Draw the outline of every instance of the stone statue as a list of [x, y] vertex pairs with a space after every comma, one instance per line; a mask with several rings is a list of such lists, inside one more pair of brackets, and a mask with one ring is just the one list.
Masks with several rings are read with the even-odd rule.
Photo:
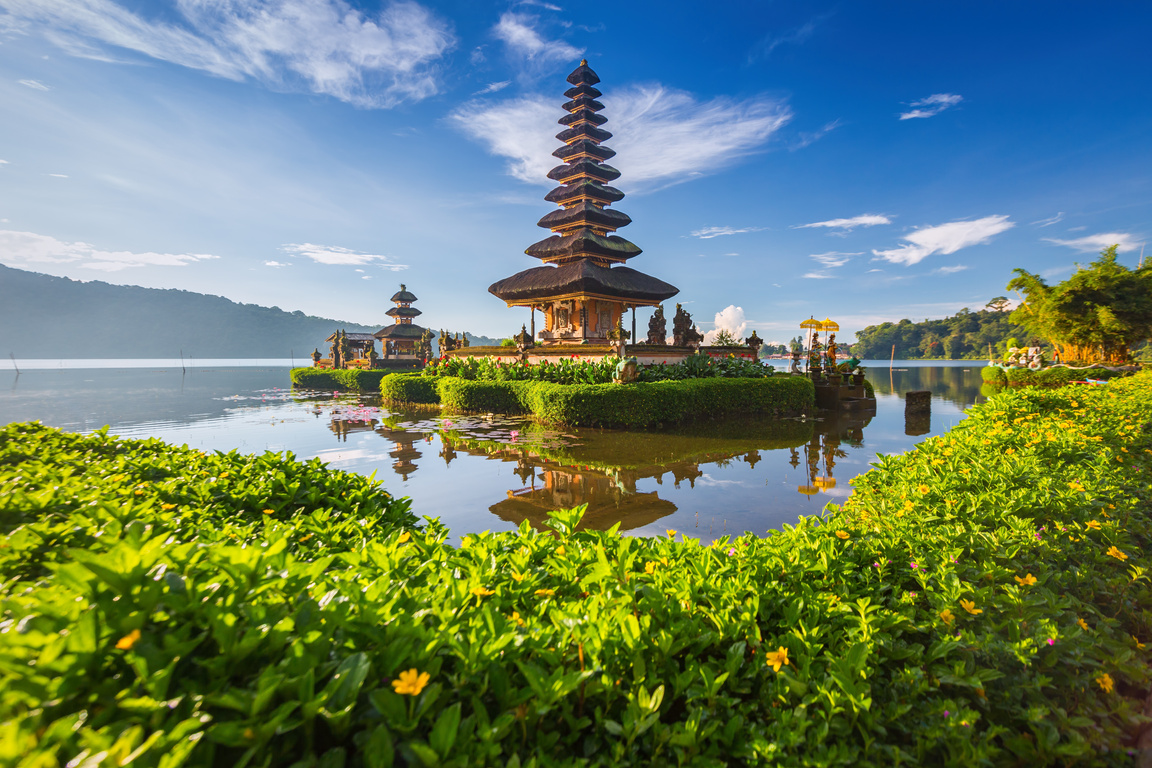
[[834, 371], [836, 367], [836, 350], [835, 333], [832, 333], [829, 338], [828, 343], [826, 357], [827, 355], [828, 369], [830, 371]]
[[376, 350], [374, 346], [374, 342], [369, 341], [367, 349], [367, 357], [372, 367], [375, 367], [375, 363], [378, 357]]
[[674, 345], [683, 347], [692, 346], [698, 346], [703, 340], [703, 336], [693, 327], [691, 315], [683, 309], [681, 304], [677, 304], [673, 322]]
[[632, 334], [623, 328], [623, 318], [621, 317], [614, 328], [610, 329], [607, 334], [607, 338], [615, 346], [618, 357], [624, 358], [625, 354], [626, 343]]
[[522, 325], [521, 332], [513, 336], [512, 339], [516, 344], [517, 347], [522, 354], [526, 353], [526, 350], [534, 346], [534, 341], [531, 334], [527, 330], [526, 326]]
[[634, 357], [620, 358], [615, 368], [613, 382], [617, 384], [626, 384], [634, 382], [638, 377], [638, 360]]
[[743, 341], [744, 344], [751, 348], [754, 356], [758, 356], [759, 350], [763, 344], [763, 340], [757, 336], [755, 329], [752, 334]]
[[798, 346], [792, 350], [792, 357], [789, 370], [789, 374], [802, 374], [800, 367], [800, 363], [803, 352]]
[[808, 364], [808, 369], [810, 373], [818, 372], [820, 369], [823, 350], [823, 346], [818, 339], [813, 339], [809, 353]]
[[335, 331], [331, 348], [332, 368], [337, 369], [342, 368], [341, 342], [340, 331]]
[[457, 342], [459, 347], [465, 348], [469, 347], [470, 343], [466, 333], [462, 334], [457, 333]]
[[658, 305], [657, 309], [649, 321], [646, 343], [652, 345], [662, 345], [666, 344], [667, 331], [665, 318], [662, 305]]
[[318, 365], [319, 361], [322, 359], [322, 355], [319, 351], [317, 346], [311, 356], [315, 365]]
[[422, 359], [426, 362], [432, 357], [432, 340], [434, 336], [431, 330], [425, 329], [421, 335], [419, 347]]
[[441, 356], [442, 355], [457, 348], [457, 342], [451, 333], [447, 332], [442, 329], [439, 339], [440, 349]]

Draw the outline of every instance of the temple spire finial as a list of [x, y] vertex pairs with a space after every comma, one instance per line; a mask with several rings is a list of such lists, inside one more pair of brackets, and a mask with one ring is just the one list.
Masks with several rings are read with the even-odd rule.
[[588, 64], [587, 59], [582, 59], [580, 63], [580, 66], [587, 66]]

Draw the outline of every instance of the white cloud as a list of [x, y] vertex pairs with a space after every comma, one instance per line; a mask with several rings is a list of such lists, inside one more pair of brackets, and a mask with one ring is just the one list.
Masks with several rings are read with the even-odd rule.
[[301, 244], [285, 244], [279, 249], [290, 254], [311, 259], [318, 263], [330, 265], [359, 265], [379, 262], [375, 265], [390, 271], [399, 271], [407, 269], [408, 265], [394, 263], [391, 256], [364, 253], [337, 246], [329, 246], [305, 243]]
[[966, 270], [970, 267], [966, 265], [955, 265], [953, 266], [947, 266], [941, 267], [934, 271], [938, 273], [947, 275]]
[[1043, 228], [1052, 225], [1061, 221], [1064, 219], [1064, 212], [1058, 212], [1055, 216], [1030, 223], [1034, 226], [1037, 226]]
[[290, 263], [286, 263], [280, 262], [273, 260], [264, 261], [264, 265], [269, 267], [276, 268], [280, 268], [290, 266], [292, 265]]
[[51, 177], [60, 178], [69, 178], [69, 176], [65, 174], [53, 173], [49, 173], [45, 175], [47, 175]]
[[504, 81], [494, 82], [489, 84], [484, 88], [474, 93], [473, 95], [483, 95], [497, 92], [505, 88], [512, 83], [509, 79]]
[[824, 271], [814, 271], [802, 275], [802, 278], [815, 279], [833, 279], [835, 276]]
[[435, 62], [456, 44], [449, 24], [415, 2], [393, 2], [376, 14], [364, 14], [344, 0], [175, 0], [179, 18], [175, 23], [149, 19], [110, 0], [3, 0], [2, 4], [16, 20], [39, 29], [71, 55], [108, 60], [101, 46], [112, 46], [233, 80], [254, 79], [275, 88], [302, 89], [365, 107], [389, 107], [403, 101], [416, 101], [439, 92]]
[[36, 80], [26, 79], [17, 80], [18, 83], [33, 89], [43, 91], [48, 91], [52, 89], [50, 87]]
[[520, 0], [519, 4], [536, 6], [545, 8], [545, 9], [558, 12], [564, 10], [559, 6], [538, 0]]
[[872, 214], [866, 214], [848, 218], [841, 218], [795, 226], [795, 228], [827, 228], [840, 230], [845, 233], [849, 232], [858, 227], [867, 227], [890, 224], [891, 220], [886, 215]]
[[[792, 117], [787, 105], [763, 96], [739, 101], [723, 97], [701, 102], [690, 94], [658, 85], [629, 86], [606, 94], [601, 100], [614, 138], [606, 144], [619, 153], [609, 162], [622, 171], [625, 182], [644, 187], [643, 182], [677, 183], [713, 172], [763, 148], [777, 130]], [[472, 100], [449, 115], [450, 122], [471, 138], [487, 145], [491, 153], [509, 159], [508, 172], [514, 177], [528, 182], [551, 185], [545, 174], [559, 162], [550, 153], [561, 145], [552, 137], [559, 129], [555, 121], [562, 115], [558, 97], [533, 96], [492, 104]]]
[[798, 27], [781, 34], [768, 34], [754, 45], [748, 57], [748, 63], [752, 63], [759, 59], [768, 57], [779, 46], [789, 44], [801, 44], [811, 37], [816, 28], [828, 15], [823, 15], [815, 18]]
[[1, 159], [0, 160], [0, 165], [4, 165], [9, 164], [9, 161], [8, 161]]
[[899, 119], [904, 120], [918, 118], [926, 118], [934, 116], [948, 108], [962, 101], [962, 96], [955, 94], [934, 94], [926, 98], [911, 104], [912, 110], [899, 115]]
[[853, 256], [862, 255], [862, 252], [845, 253], [841, 252], [828, 252], [826, 253], [809, 255], [811, 258], [819, 263], [825, 268], [834, 268], [842, 266], [847, 263]]
[[368, 280], [372, 279], [372, 276], [370, 275], [364, 275], [360, 277], [362, 278], [360, 279]]
[[703, 344], [708, 345], [713, 344], [720, 330], [727, 330], [732, 336], [738, 340], [743, 337], [747, 326], [744, 310], [740, 307], [734, 305], [730, 305], [715, 315], [714, 320], [715, 329], [704, 333]]
[[993, 237], [1015, 226], [1014, 222], [1008, 221], [1008, 215], [995, 215], [973, 220], [957, 221], [935, 226], [922, 227], [902, 237], [908, 243], [892, 250], [873, 250], [873, 254], [880, 259], [908, 266], [915, 264], [932, 254], [951, 254], [963, 248], [988, 242]]
[[493, 34], [502, 41], [514, 52], [529, 60], [552, 61], [564, 61], [578, 59], [583, 51], [559, 40], [545, 40], [534, 26], [537, 20], [534, 16], [506, 11], [493, 29]]
[[155, 266], [184, 266], [192, 262], [219, 258], [208, 254], [171, 254], [147, 252], [137, 253], [126, 251], [105, 251], [83, 242], [63, 242], [52, 237], [28, 232], [0, 230], [0, 260], [9, 266], [28, 269], [47, 264], [68, 264], [101, 271], [112, 272], [134, 267]]
[[711, 226], [690, 232], [690, 235], [702, 239], [709, 239], [717, 237], [751, 232], [762, 231], [764, 227], [757, 227], [735, 228], [723, 226]]
[[1042, 238], [1048, 242], [1069, 247], [1084, 253], [1101, 251], [1113, 245], [1118, 245], [1117, 251], [1121, 253], [1133, 251], [1143, 245], [1143, 241], [1137, 239], [1129, 233], [1111, 232], [1113, 233], [1103, 233], [1070, 240], [1051, 238]]
[[818, 130], [810, 132], [800, 132], [799, 139], [796, 144], [791, 147], [793, 151], [807, 147], [824, 136], [842, 125], [842, 121], [839, 118], [826, 124]]

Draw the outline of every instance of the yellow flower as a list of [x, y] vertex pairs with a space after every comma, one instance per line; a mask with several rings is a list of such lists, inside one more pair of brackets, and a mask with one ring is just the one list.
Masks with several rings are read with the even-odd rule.
[[405, 543], [410, 540], [411, 536], [410, 532], [404, 531], [399, 535], [398, 539], [398, 543]]
[[837, 530], [835, 533], [836, 536], [841, 539], [850, 539], [850, 534], [843, 530]]
[[954, 622], [955, 618], [954, 614], [948, 609], [943, 609], [939, 614], [940, 618], [948, 625], [950, 625]]
[[461, 548], [467, 548], [471, 543], [471, 538], [466, 536], [461, 539]]
[[929, 486], [925, 484], [920, 484], [917, 489], [921, 494], [927, 494], [930, 490]]
[[398, 679], [392, 681], [392, 685], [396, 693], [403, 695], [409, 695], [416, 696], [426, 687], [430, 679], [429, 673], [420, 673], [417, 669], [413, 668], [399, 674]]
[[525, 577], [524, 574], [514, 570], [511, 573], [512, 578], [518, 583], [522, 582]]
[[483, 587], [475, 587], [470, 590], [471, 594], [472, 594], [478, 597], [484, 597], [489, 596], [495, 594], [495, 591], [487, 589]]
[[645, 565], [645, 573], [650, 575], [654, 573], [657, 567], [657, 563], [653, 561], [648, 561]]
[[1085, 524], [1086, 527], [1093, 530], [1101, 530], [1101, 524], [1095, 520], [1091, 520]]
[[136, 629], [120, 639], [117, 643], [115, 647], [121, 650], [128, 650], [132, 648], [140, 638], [141, 634], [140, 630]]
[[1139, 650], [1143, 650], [1147, 645], [1141, 642], [1135, 635], [1131, 635], [1132, 638], [1136, 645]]
[[1124, 560], [1128, 559], [1128, 555], [1121, 551], [1115, 546], [1111, 546], [1109, 550], [1106, 553], [1107, 555], [1115, 558], [1120, 560]]
[[271, 515], [275, 513], [273, 509], [263, 509], [263, 514], [267, 515]]
[[138, 496], [143, 495], [143, 490], [137, 489], [134, 492], [134, 494]]
[[909, 500], [904, 502], [904, 508], [905, 510], [909, 510], [913, 509], [915, 505], [912, 501]]
[[166, 503], [161, 505], [162, 510], [166, 510], [164, 511], [170, 510], [176, 508], [177, 505], [173, 504]]
[[938, 458], [934, 458], [931, 463], [935, 466], [944, 464], [943, 460]]
[[566, 554], [565, 546], [561, 546], [556, 549], [555, 554], [558, 556], [562, 556]]
[[961, 599], [960, 602], [960, 606], [967, 612], [972, 615], [978, 615], [984, 611], [975, 607], [974, 601]]
[[556, 593], [553, 589], [543, 588], [544, 589], [539, 589], [534, 592], [535, 595], [547, 597], [548, 596], [552, 596]]
[[514, 611], [510, 618], [517, 623], [518, 626], [524, 626], [525, 624], [524, 620], [523, 620], [518, 612]]
[[666, 535], [671, 538], [675, 536], [677, 532], [675, 529], [667, 529], [666, 531]]
[[221, 479], [225, 479], [229, 477], [231, 473], [227, 472], [224, 472], [219, 475], [220, 480]]
[[773, 667], [774, 672], [778, 673], [782, 666], [790, 665], [787, 648], [780, 646], [776, 652], [767, 652], [767, 664]]
[[1089, 629], [1089, 626], [1083, 618], [1078, 618], [1077, 623], [1082, 629], [1087, 630]]
[[1016, 575], [1015, 579], [1018, 584], [1022, 586], [1031, 586], [1037, 583], [1037, 579], [1029, 573], [1029, 574], [1022, 578]]
[[1105, 692], [1110, 693], [1113, 691], [1114, 686], [1114, 682], [1108, 673], [1104, 673], [1095, 679], [1098, 684]]

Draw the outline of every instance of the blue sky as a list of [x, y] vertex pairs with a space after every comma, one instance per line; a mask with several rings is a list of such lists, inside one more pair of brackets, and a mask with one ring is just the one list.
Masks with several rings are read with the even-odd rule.
[[554, 207], [544, 201], [567, 74], [585, 57], [599, 74], [624, 200], [617, 206], [635, 221], [620, 233], [645, 250], [628, 265], [672, 283], [703, 331], [720, 324], [783, 342], [811, 315], [839, 320], [842, 340], [869, 323], [945, 316], [1003, 294], [1015, 266], [1061, 280], [1107, 245], [1119, 242], [1122, 262], [1134, 267], [1152, 230], [1152, 104], [1147, 50], [1152, 6], [1138, 2], [1084, 3], [552, 2], [377, 2], [340, 0], [0, 0], [0, 263], [85, 280], [197, 291], [366, 324], [387, 324], [388, 298], [402, 281], [418, 295], [427, 326], [507, 337], [528, 318], [487, 293], [487, 285], [539, 263], [522, 251], [547, 234], [534, 223]]

